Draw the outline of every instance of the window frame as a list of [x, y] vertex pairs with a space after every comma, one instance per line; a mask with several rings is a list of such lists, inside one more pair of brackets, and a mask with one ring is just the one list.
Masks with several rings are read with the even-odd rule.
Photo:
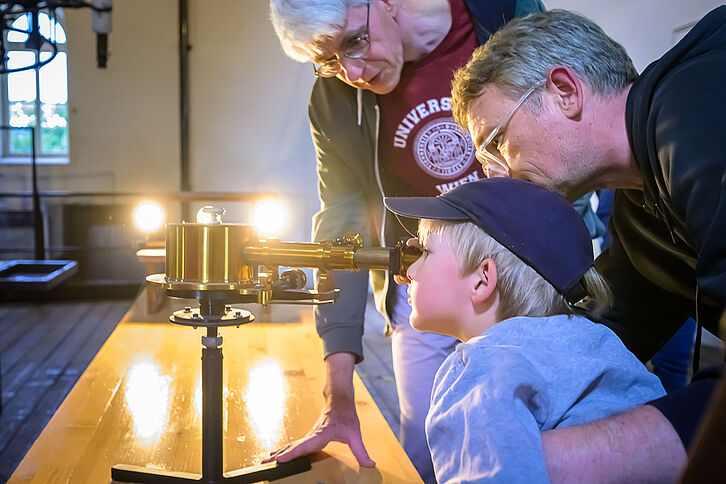
[[[41, 88], [40, 81], [40, 69], [30, 69], [34, 72], [35, 80], [35, 111], [36, 115], [35, 126], [35, 147], [37, 164], [60, 165], [70, 163], [70, 145], [68, 152], [60, 154], [42, 153], [41, 146], [41, 116], [42, 112], [40, 92]], [[27, 165], [32, 163], [31, 154], [10, 153], [10, 136], [11, 130], [3, 128], [0, 132], [0, 164], [16, 164]], [[9, 126], [10, 102], [8, 96], [8, 74], [0, 76], [0, 123], [4, 126]], [[67, 32], [62, 17], [62, 13], [58, 10], [54, 20], [62, 28], [66, 38], [65, 42], [56, 44], [57, 54], [66, 53], [66, 84], [68, 90], [68, 51], [67, 47], [68, 41]], [[6, 52], [17, 51], [32, 52], [37, 62], [40, 53], [36, 50], [27, 48], [23, 42], [11, 42], [6, 39], [9, 31], [5, 31], [6, 38], [1, 40], [5, 42]], [[68, 109], [67, 122], [68, 135], [70, 136], [70, 109]], [[70, 106], [69, 92], [67, 94], [67, 106]], [[46, 11], [40, 13], [47, 15]]]

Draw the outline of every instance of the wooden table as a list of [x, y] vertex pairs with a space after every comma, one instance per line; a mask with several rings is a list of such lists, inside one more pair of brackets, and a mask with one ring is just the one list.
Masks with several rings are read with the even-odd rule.
[[[146, 296], [142, 293], [97, 355], [10, 478], [10, 483], [105, 483], [110, 481], [110, 467], [115, 464], [130, 464], [183, 472], [201, 473], [201, 390], [200, 363], [202, 331], [167, 323], [170, 312], [194, 302], [166, 299], [160, 309], [150, 314], [146, 307]], [[225, 412], [224, 462], [226, 471], [256, 464], [276, 448], [305, 434], [316, 420], [322, 407], [322, 344], [315, 332], [311, 308], [307, 306], [274, 306], [270, 309], [247, 305], [257, 318], [254, 323], [238, 328], [222, 328], [224, 358]], [[356, 402], [365, 445], [378, 466], [373, 469], [360, 468], [347, 446], [333, 442], [314, 458], [311, 471], [277, 481], [281, 483], [417, 483], [421, 480], [359, 378], [355, 375]]]

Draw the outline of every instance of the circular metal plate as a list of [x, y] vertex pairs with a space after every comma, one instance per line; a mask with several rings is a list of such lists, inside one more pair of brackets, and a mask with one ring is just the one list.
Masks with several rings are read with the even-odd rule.
[[199, 327], [208, 327], [237, 326], [253, 322], [255, 318], [253, 314], [246, 310], [233, 307], [227, 307], [223, 315], [214, 317], [205, 317], [200, 314], [199, 308], [193, 308], [187, 307], [182, 310], [176, 311], [169, 317], [172, 323], [188, 326]]

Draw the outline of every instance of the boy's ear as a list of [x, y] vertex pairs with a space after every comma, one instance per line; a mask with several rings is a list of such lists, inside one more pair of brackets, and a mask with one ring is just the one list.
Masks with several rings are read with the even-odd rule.
[[494, 295], [497, 285], [497, 270], [495, 262], [491, 259], [486, 259], [481, 262], [472, 275], [472, 280], [471, 299], [473, 304], [477, 305], [485, 302]]

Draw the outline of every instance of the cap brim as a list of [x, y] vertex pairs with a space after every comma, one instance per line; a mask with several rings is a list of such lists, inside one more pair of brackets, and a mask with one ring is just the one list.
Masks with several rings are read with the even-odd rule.
[[401, 216], [419, 219], [458, 220], [467, 220], [470, 218], [466, 214], [448, 203], [442, 197], [385, 197], [384, 202], [385, 206], [392, 212]]

